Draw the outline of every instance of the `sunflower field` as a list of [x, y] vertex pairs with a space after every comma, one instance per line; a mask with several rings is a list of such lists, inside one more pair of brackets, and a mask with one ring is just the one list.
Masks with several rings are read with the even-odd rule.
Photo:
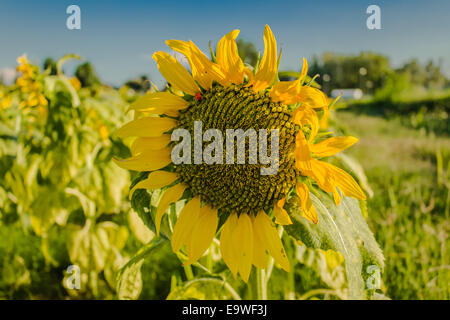
[[[0, 299], [245, 299], [450, 299], [450, 255], [448, 243], [450, 200], [450, 144], [448, 122], [448, 96], [432, 97], [411, 102], [403, 99], [373, 100], [359, 104], [326, 97], [305, 58], [300, 72], [278, 70], [279, 55], [271, 29], [267, 25], [264, 34], [264, 54], [250, 62], [236, 45], [237, 30], [224, 36], [209, 55], [202, 53], [195, 44], [176, 40], [167, 43], [173, 50], [186, 56], [190, 66], [189, 72], [170, 53], [156, 52], [153, 57], [168, 85], [161, 90], [153, 86], [141, 92], [128, 83], [116, 89], [80, 72], [70, 77], [63, 72], [65, 61], [82, 58], [72, 54], [66, 55], [49, 67], [41, 68], [23, 55], [17, 59], [18, 76], [11, 86], [0, 85]], [[169, 133], [178, 128], [193, 130], [199, 118], [206, 128], [275, 128], [280, 130], [280, 169], [277, 175], [259, 176], [259, 165], [240, 164], [232, 170], [220, 165], [175, 164], [171, 159], [175, 147]]]

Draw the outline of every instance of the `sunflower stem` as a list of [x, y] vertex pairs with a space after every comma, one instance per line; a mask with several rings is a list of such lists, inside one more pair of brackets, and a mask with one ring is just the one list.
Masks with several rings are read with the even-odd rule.
[[[269, 264], [268, 262], [267, 272], [265, 278], [266, 286], [271, 276], [274, 265], [274, 261], [273, 257], [269, 256]], [[281, 239], [283, 235], [284, 229], [280, 226], [278, 229], [278, 234], [280, 238]]]
[[265, 271], [266, 270], [262, 269], [256, 268], [256, 288], [257, 300], [267, 300], [267, 283], [265, 279], [266, 278]]
[[186, 276], [187, 280], [189, 281], [194, 279], [193, 271], [192, 270], [191, 265], [186, 265], [185, 264], [184, 269]]
[[290, 239], [289, 238], [286, 242], [288, 258], [290, 263], [290, 267], [291, 271], [287, 273], [288, 278], [287, 287], [287, 291], [285, 294], [285, 299], [288, 300], [295, 300], [295, 274], [293, 270], [294, 270], [295, 266], [295, 250], [296, 250], [294, 241]]
[[267, 266], [266, 280], [265, 278], [267, 284], [267, 282], [268, 282], [271, 276], [274, 265], [274, 260], [271, 256], [269, 259], [268, 268]]
[[212, 247], [210, 247], [209, 250], [207, 257], [206, 266], [208, 270], [212, 270], [213, 268], [213, 262], [212, 251]]

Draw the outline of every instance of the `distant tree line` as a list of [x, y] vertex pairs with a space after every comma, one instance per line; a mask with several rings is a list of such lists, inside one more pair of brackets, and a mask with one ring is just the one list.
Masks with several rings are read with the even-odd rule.
[[[450, 82], [441, 71], [441, 61], [436, 62], [431, 60], [424, 65], [420, 64], [417, 59], [413, 59], [399, 68], [392, 68], [388, 57], [374, 52], [362, 52], [357, 55], [347, 55], [328, 52], [320, 56], [314, 56], [309, 61], [309, 69], [308, 74], [312, 76], [318, 74], [319, 76], [316, 81], [328, 95], [333, 89], [354, 88], [359, 88], [366, 94], [375, 94], [381, 96], [403, 91], [410, 89], [439, 90], [450, 87]], [[252, 43], [241, 39], [237, 42], [239, 54], [244, 62], [254, 66], [258, 58], [258, 51]]]
[[[74, 75], [78, 78], [82, 87], [94, 87], [101, 84], [101, 82], [94, 69], [94, 68], [90, 62], [86, 62], [77, 66], [76, 70]], [[124, 84], [135, 91], [143, 93], [150, 89], [150, 81], [147, 75], [141, 75], [135, 79], [129, 80]], [[44, 60], [43, 69], [48, 71], [52, 75], [57, 75], [57, 70], [56, 63], [54, 59], [49, 57]]]
[[320, 77], [316, 80], [323, 88], [326, 93], [330, 93], [332, 89], [347, 88], [360, 88], [364, 93], [371, 94], [377, 94], [386, 91], [386, 86], [393, 90], [399, 91], [410, 89], [440, 90], [450, 86], [450, 82], [441, 71], [440, 62], [437, 64], [432, 60], [428, 61], [425, 65], [420, 64], [417, 59], [413, 59], [399, 68], [392, 68], [390, 64], [389, 58], [383, 55], [371, 52], [362, 52], [358, 55], [345, 55], [333, 53], [325, 53], [319, 58], [315, 55], [310, 64], [310, 75], [320, 74]]

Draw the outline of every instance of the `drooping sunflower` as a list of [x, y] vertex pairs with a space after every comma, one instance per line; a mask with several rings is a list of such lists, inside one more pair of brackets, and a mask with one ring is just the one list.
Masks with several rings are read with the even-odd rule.
[[[220, 248], [224, 261], [235, 276], [239, 273], [244, 282], [248, 280], [252, 266], [265, 269], [268, 253], [284, 270], [289, 271], [289, 263], [275, 224], [286, 225], [293, 223], [283, 206], [288, 198], [295, 196], [300, 198], [303, 217], [315, 224], [319, 223], [317, 213], [310, 199], [306, 180], [316, 183], [323, 190], [333, 194], [336, 204], [340, 201], [339, 189], [344, 195], [365, 200], [365, 195], [353, 178], [343, 170], [319, 159], [333, 155], [355, 143], [358, 139], [351, 137], [334, 137], [316, 143], [319, 126], [318, 110], [328, 111], [329, 99], [319, 90], [304, 83], [307, 77], [307, 62], [304, 58], [302, 71], [298, 79], [291, 81], [279, 81], [277, 76], [279, 59], [275, 37], [268, 25], [264, 32], [265, 51], [256, 69], [246, 66], [239, 56], [236, 43], [239, 30], [231, 31], [218, 42], [215, 55], [210, 59], [191, 41], [169, 40], [165, 43], [172, 49], [184, 55], [190, 64], [190, 73], [169, 53], [156, 52], [153, 56], [161, 73], [169, 83], [166, 91], [149, 93], [139, 99], [129, 107], [135, 111], [135, 119], [117, 130], [118, 137], [137, 137], [131, 145], [132, 157], [124, 160], [115, 159], [116, 163], [124, 169], [150, 172], [147, 178], [137, 183], [130, 191], [130, 199], [136, 189], [164, 189], [156, 210], [155, 227], [159, 234], [161, 219], [171, 204], [184, 199], [185, 203], [174, 227], [171, 242], [173, 251], [178, 252], [184, 245], [188, 258], [187, 265], [197, 261], [209, 247], [216, 233], [220, 233]], [[173, 145], [170, 134], [174, 129], [181, 128], [193, 131], [194, 121], [203, 121], [203, 132], [211, 128], [221, 130], [224, 134], [226, 129], [279, 129], [279, 171], [272, 175], [260, 175], [261, 164], [172, 164], [171, 155]], [[219, 220], [222, 216], [227, 219], [218, 231]]]

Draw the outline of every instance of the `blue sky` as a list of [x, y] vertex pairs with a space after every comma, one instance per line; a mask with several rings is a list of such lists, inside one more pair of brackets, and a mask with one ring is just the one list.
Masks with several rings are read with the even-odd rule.
[[[363, 50], [371, 50], [389, 56], [393, 65], [397, 66], [412, 58], [417, 58], [423, 62], [429, 59], [441, 59], [445, 73], [450, 77], [450, 1], [444, 0], [337, 1], [326, 0], [320, 1], [267, 1], [263, 0], [253, 1], [132, 1], [76, 1], [39, 1], [0, 0], [0, 68], [14, 67], [16, 57], [26, 52], [32, 61], [40, 62], [47, 56], [59, 57], [67, 53], [75, 53], [92, 62], [103, 81], [116, 85], [141, 74], [147, 74], [158, 84], [164, 83], [151, 56], [154, 51], [169, 50], [163, 42], [167, 39], [193, 40], [205, 53], [210, 39], [215, 46], [221, 36], [236, 28], [241, 29], [240, 38], [254, 42], [258, 48], [263, 49], [263, 32], [265, 23], [270, 25], [283, 51], [281, 69], [299, 69], [301, 56], [311, 58], [313, 54], [319, 54], [328, 51], [351, 54], [356, 54]], [[81, 7], [82, 30], [68, 30], [66, 26], [66, 7], [75, 3]], [[371, 3], [381, 7], [382, 30], [367, 30], [366, 25], [366, 9]], [[73, 70], [74, 62], [66, 67], [69, 72]]]

